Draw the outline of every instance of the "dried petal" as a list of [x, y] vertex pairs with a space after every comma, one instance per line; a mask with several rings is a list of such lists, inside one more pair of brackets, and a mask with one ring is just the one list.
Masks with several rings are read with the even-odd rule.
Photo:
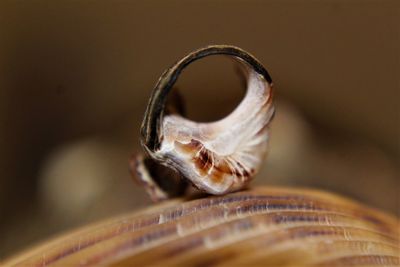
[[[269, 124], [273, 117], [274, 111], [272, 100], [272, 82], [268, 73], [256, 59], [246, 52], [238, 48], [230, 46], [210, 46], [194, 52], [188, 55], [165, 72], [160, 79], [154, 90], [148, 106], [142, 127], [142, 145], [150, 157], [156, 162], [174, 170], [189, 181], [196, 187], [208, 193], [215, 194], [223, 194], [244, 188], [251, 179], [259, 170], [267, 152], [268, 132]], [[189, 120], [178, 114], [169, 114], [164, 116], [164, 109], [166, 97], [182, 70], [193, 61], [206, 56], [219, 54], [228, 55], [241, 64], [247, 80], [247, 91], [245, 97], [235, 110], [226, 117], [218, 121], [209, 123], [200, 123]]]

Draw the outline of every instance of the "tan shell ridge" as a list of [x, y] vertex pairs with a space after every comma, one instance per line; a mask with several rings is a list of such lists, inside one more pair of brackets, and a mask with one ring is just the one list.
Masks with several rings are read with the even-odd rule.
[[396, 218], [335, 195], [317, 191], [280, 188], [259, 188], [221, 196], [215, 196], [183, 202], [174, 201], [155, 206], [141, 212], [130, 214], [82, 229], [54, 240], [5, 262], [5, 266], [96, 266], [100, 265], [117, 266], [396, 266], [400, 265], [399, 223]]

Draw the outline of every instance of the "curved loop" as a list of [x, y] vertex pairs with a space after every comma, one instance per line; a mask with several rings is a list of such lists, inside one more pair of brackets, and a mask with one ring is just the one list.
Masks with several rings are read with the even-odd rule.
[[169, 68], [162, 74], [153, 91], [147, 107], [145, 115], [141, 128], [141, 138], [142, 144], [147, 150], [154, 151], [159, 149], [162, 139], [161, 132], [162, 123], [167, 96], [173, 86], [176, 82], [183, 69], [193, 62], [204, 57], [214, 55], [230, 55], [241, 59], [249, 65], [271, 85], [272, 85], [272, 80], [268, 72], [256, 58], [247, 52], [237, 47], [229, 45], [212, 45], [197, 50], [189, 54]]

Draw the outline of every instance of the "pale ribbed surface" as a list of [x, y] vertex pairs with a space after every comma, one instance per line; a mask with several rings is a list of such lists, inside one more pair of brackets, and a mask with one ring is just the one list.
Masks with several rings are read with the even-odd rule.
[[359, 204], [331, 194], [308, 190], [299, 190], [280, 188], [259, 188], [251, 190], [218, 197], [211, 197], [184, 202], [172, 201], [134, 214], [111, 220], [71, 233], [12, 259], [5, 264], [20, 266], [39, 266], [56, 265], [61, 266], [96, 265], [143, 266], [149, 265], [208, 266], [258, 266], [262, 265], [307, 266], [311, 265], [332, 266], [356, 265], [383, 266], [400, 264], [399, 227], [398, 220], [382, 213], [365, 207]]

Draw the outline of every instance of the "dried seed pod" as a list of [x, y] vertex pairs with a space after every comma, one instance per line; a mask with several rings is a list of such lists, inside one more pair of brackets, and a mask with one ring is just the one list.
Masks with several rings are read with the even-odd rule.
[[92, 265], [129, 266], [152, 266], [156, 265], [169, 266], [343, 266], [347, 265], [396, 266], [400, 265], [399, 223], [395, 218], [352, 201], [327, 193], [317, 191], [280, 188], [257, 188], [251, 190], [183, 202], [180, 200], [170, 201], [133, 214], [103, 222], [66, 235], [5, 262], [5, 266], [88, 266]]
[[[142, 145], [149, 156], [157, 164], [161, 164], [176, 171], [181, 177], [186, 179], [199, 189], [211, 194], [223, 194], [244, 188], [259, 169], [267, 151], [268, 127], [274, 113], [271, 78], [262, 65], [250, 54], [237, 47], [222, 45], [215, 45], [198, 50], [191, 53], [166, 70], [159, 80], [153, 92], [149, 102], [141, 129]], [[210, 55], [227, 55], [240, 63], [247, 80], [247, 92], [243, 100], [233, 112], [226, 117], [218, 121], [209, 123], [200, 123], [189, 120], [177, 114], [164, 114], [167, 96], [183, 69], [194, 61]], [[145, 185], [153, 200], [163, 199], [173, 195], [157, 180], [157, 174], [151, 176], [149, 171], [144, 168], [144, 161], [139, 157], [134, 160], [132, 167], [137, 174], [141, 183]], [[163, 184], [175, 184], [175, 188], [181, 188], [183, 184], [174, 178], [174, 182], [167, 181]], [[167, 176], [163, 174], [162, 179], [169, 180]]]

